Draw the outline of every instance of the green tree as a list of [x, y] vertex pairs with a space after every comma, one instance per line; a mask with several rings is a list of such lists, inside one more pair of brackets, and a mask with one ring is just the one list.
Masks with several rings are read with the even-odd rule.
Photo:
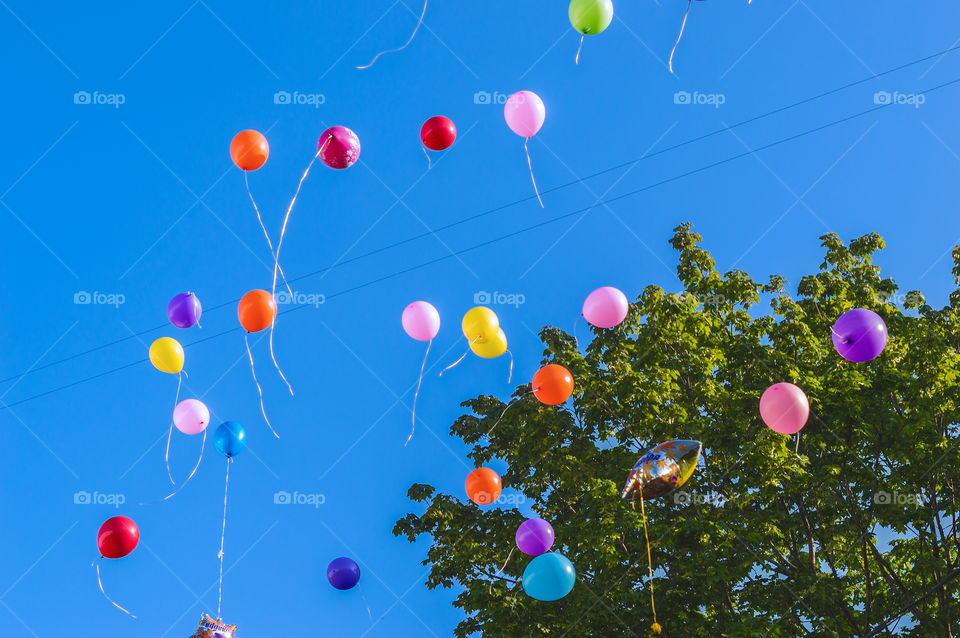
[[[956, 636], [960, 625], [960, 548], [957, 537], [960, 400], [960, 289], [941, 310], [928, 306], [919, 292], [898, 296], [894, 280], [882, 277], [872, 257], [884, 244], [876, 233], [844, 243], [833, 233], [821, 237], [826, 256], [818, 272], [801, 278], [794, 296], [780, 275], [758, 284], [741, 270], [721, 274], [689, 225], [681, 225], [672, 238], [684, 293], [670, 294], [656, 286], [646, 287], [620, 328], [596, 332], [582, 353], [571, 336], [553, 326], [541, 330], [545, 360], [569, 367], [577, 383], [571, 406], [543, 407], [522, 385], [514, 392], [515, 402], [487, 437], [506, 405], [490, 395], [463, 402], [472, 413], [458, 418], [450, 431], [469, 445], [476, 465], [505, 459], [504, 486], [522, 493], [537, 514], [552, 522], [558, 536], [554, 548], [573, 560], [578, 584], [565, 599], [548, 604], [527, 598], [518, 582], [528, 559], [516, 552], [502, 573], [497, 573], [514, 544], [514, 532], [524, 517], [514, 509], [477, 507], [459, 495], [438, 494], [430, 485], [414, 484], [407, 495], [427, 509], [399, 520], [393, 532], [411, 540], [430, 534], [428, 587], [462, 587], [454, 603], [466, 613], [455, 635], [599, 637], [646, 635], [652, 622], [640, 508], [619, 497], [632, 463], [645, 451], [665, 439], [697, 439], [706, 446], [699, 469], [680, 491], [646, 504], [654, 568], [657, 614], [664, 636]], [[885, 318], [892, 338], [883, 354], [870, 363], [852, 364], [838, 357], [831, 344], [831, 325], [841, 313], [855, 307], [873, 308]], [[757, 409], [763, 389], [778, 381], [791, 381], [807, 391], [812, 417], [798, 438], [782, 436], [764, 427]], [[960, 248], [954, 250], [954, 276], [960, 284]]]

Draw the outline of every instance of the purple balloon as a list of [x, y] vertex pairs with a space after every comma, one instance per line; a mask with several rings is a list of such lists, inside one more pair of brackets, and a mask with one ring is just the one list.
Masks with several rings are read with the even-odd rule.
[[335, 559], [328, 565], [327, 572], [327, 576], [328, 580], [333, 587], [340, 590], [348, 590], [356, 586], [360, 578], [360, 569], [357, 563], [353, 560], [347, 557], [340, 557]]
[[869, 361], [879, 356], [887, 344], [888, 338], [888, 331], [885, 323], [880, 315], [868, 309], [856, 308], [845, 313], [834, 323], [832, 339], [835, 349], [844, 358], [853, 362], [864, 362]]
[[554, 543], [555, 533], [550, 523], [542, 519], [536, 518], [526, 520], [518, 527], [515, 538], [517, 547], [526, 555], [537, 556], [548, 552]]
[[167, 313], [169, 319], [172, 324], [179, 328], [189, 328], [196, 324], [199, 320], [202, 312], [201, 304], [198, 298], [191, 292], [175, 295], [168, 304]]

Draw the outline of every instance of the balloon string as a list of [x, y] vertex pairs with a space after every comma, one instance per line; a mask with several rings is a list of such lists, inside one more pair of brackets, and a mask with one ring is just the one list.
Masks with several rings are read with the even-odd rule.
[[[207, 429], [205, 428], [203, 432], [203, 437], [199, 456], [194, 467], [188, 476], [175, 491], [164, 497], [160, 500], [165, 501], [171, 498], [180, 492], [194, 477], [197, 473], [203, 458], [207, 436]], [[141, 503], [142, 505], [147, 503]]]
[[[259, 224], [266, 239], [271, 256], [275, 257], [274, 247], [264, 223], [262, 217], [260, 210], [255, 200], [250, 187], [248, 177], [249, 171], [241, 171], [243, 172], [246, 189], [250, 200], [255, 210]], [[282, 267], [277, 261], [277, 267], [292, 300], [293, 294]]]
[[650, 629], [656, 634], [660, 634], [660, 627], [657, 622], [655, 605], [652, 563], [650, 545], [647, 527], [647, 521], [645, 513], [645, 503], [642, 491], [642, 484], [637, 491], [640, 496], [642, 519], [645, 537], [646, 547], [648, 558], [648, 567], [650, 583], [651, 609], [652, 607], [653, 623]]
[[266, 414], [265, 409], [262, 389], [255, 372], [254, 361], [250, 348], [248, 339], [249, 333], [245, 334], [245, 341], [248, 357], [250, 364], [252, 376], [258, 391], [261, 411], [265, 421], [274, 436], [279, 439], [279, 435], [275, 431]]
[[528, 148], [528, 144], [529, 138], [524, 139], [524, 149], [525, 151], [531, 178], [538, 200], [542, 208], [544, 207], [535, 179], [532, 167], [532, 164]]
[[512, 554], [516, 548], [516, 546], [514, 546], [510, 551], [506, 560], [504, 564], [499, 569], [495, 574], [495, 576], [497, 576], [501, 574], [504, 570], [508, 563], [512, 555]]
[[686, 9], [679, 34], [669, 57], [668, 66], [670, 72], [674, 73], [673, 64], [673, 60], [679, 44], [683, 36], [689, 15], [692, 2], [692, 0], [688, 0], [688, 5]]
[[468, 344], [468, 347], [462, 356], [457, 359], [456, 361], [445, 368], [439, 373], [439, 376], [442, 377], [444, 373], [453, 368], [459, 365], [466, 357], [470, 351], [470, 346], [477, 342], [480, 338], [480, 335]]
[[367, 600], [364, 593], [362, 592], [362, 588], [358, 582], [358, 590], [360, 590], [361, 596], [367, 610], [369, 619], [372, 621], [372, 614]]
[[361, 70], [369, 68], [376, 62], [379, 57], [385, 54], [402, 51], [404, 49], [411, 43], [423, 22], [427, 8], [428, 0], [425, 0], [422, 11], [416, 26], [406, 42], [400, 47], [380, 52], [367, 64], [362, 66], [357, 66], [356, 68]]
[[[840, 334], [831, 326], [831, 332], [836, 336], [844, 341], [844, 343], [848, 343], [852, 340]], [[818, 314], [821, 320], [825, 321], [825, 320], [820, 310], [816, 299], [812, 299]]]
[[415, 413], [417, 401], [421, 389], [425, 368], [425, 367], [432, 343], [432, 339], [430, 339], [421, 365], [416, 389], [412, 404], [411, 430], [407, 440], [404, 444], [405, 447], [410, 441], [414, 435], [416, 419]]
[[575, 347], [579, 348], [579, 344], [577, 336], [577, 327], [580, 316], [576, 317], [575, 322], [573, 328], [573, 336], [575, 343]]
[[582, 35], [575, 59], [575, 64], [579, 64], [580, 55], [581, 53], [585, 35]]
[[[169, 479], [174, 486], [176, 483], [172, 475], [170, 464], [170, 454], [172, 435], [174, 424], [172, 418], [169, 426], [165, 452], [165, 464]], [[174, 403], [174, 411], [179, 401], [179, 397], [182, 381], [182, 375], [178, 373], [178, 385]]]
[[291, 385], [285, 376], [277, 361], [274, 350], [274, 334], [273, 325], [271, 325], [271, 330], [269, 336], [269, 350], [273, 364], [279, 375], [286, 385], [291, 396], [295, 394]]
[[430, 156], [425, 147], [421, 147], [422, 150], [424, 154], [428, 160], [428, 169], [429, 171], [432, 167], [432, 160]]
[[530, 394], [531, 394], [540, 389], [539, 387], [538, 387], [510, 401], [505, 407], [498, 419], [486, 434], [488, 437], [490, 434], [502, 420], [508, 409], [518, 401]]
[[227, 510], [227, 501], [229, 478], [229, 472], [232, 459], [228, 457], [225, 481], [224, 504], [221, 541], [220, 548], [218, 555], [220, 564], [219, 573], [218, 596], [218, 604], [217, 613], [218, 619], [220, 618], [222, 599], [223, 565], [226, 518]]
[[100, 570], [99, 561], [104, 556], [101, 556], [100, 559], [96, 559], [92, 564], [96, 569], [97, 578], [99, 587], [103, 595], [111, 604], [131, 617], [135, 619], [136, 616], [113, 600], [110, 596], [106, 594], [102, 581]]
[[294, 195], [289, 204], [285, 214], [275, 252], [275, 264], [273, 273], [272, 294], [275, 294], [277, 276], [279, 268], [279, 257], [286, 230], [291, 213], [303, 184], [316, 160], [324, 150], [328, 142], [334, 137], [331, 133], [320, 147], [306, 168], [299, 181]]
[[506, 352], [510, 357], [510, 362], [508, 376], [508, 385], [512, 380], [512, 376], [514, 368], [514, 358], [512, 352], [507, 348]]

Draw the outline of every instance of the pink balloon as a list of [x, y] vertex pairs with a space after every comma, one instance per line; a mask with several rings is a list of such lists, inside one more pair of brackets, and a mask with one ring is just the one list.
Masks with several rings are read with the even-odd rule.
[[180, 402], [175, 408], [173, 418], [174, 423], [178, 430], [186, 434], [191, 435], [201, 433], [209, 423], [210, 419], [209, 411], [205, 404], [198, 400], [194, 399], [187, 399]]
[[623, 322], [629, 312], [629, 304], [625, 295], [619, 289], [612, 287], [601, 287], [590, 293], [583, 304], [582, 316], [591, 324], [599, 328], [612, 328]]
[[530, 138], [540, 130], [545, 120], [545, 107], [543, 102], [537, 94], [526, 90], [517, 92], [510, 96], [505, 105], [504, 114], [506, 122], [512, 131], [525, 138]]
[[341, 126], [333, 126], [324, 131], [319, 138], [318, 145], [321, 159], [328, 167], [336, 169], [344, 169], [350, 167], [359, 159], [360, 151], [360, 142], [358, 137], [351, 129]]
[[794, 384], [783, 382], [770, 386], [763, 394], [760, 400], [759, 408], [762, 419], [766, 425], [776, 432], [787, 435], [795, 434], [805, 426], [809, 416], [809, 402], [804, 392]]
[[415, 301], [407, 306], [402, 313], [402, 324], [405, 331], [412, 338], [422, 341], [428, 341], [436, 337], [440, 328], [440, 317], [436, 308], [431, 304], [425, 301]]

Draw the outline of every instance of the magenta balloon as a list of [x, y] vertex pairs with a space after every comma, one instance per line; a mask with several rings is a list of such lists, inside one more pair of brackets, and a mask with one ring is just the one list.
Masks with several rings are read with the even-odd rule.
[[761, 397], [759, 407], [761, 416], [765, 424], [773, 430], [781, 434], [790, 435], [799, 432], [807, 422], [809, 415], [809, 402], [804, 392], [794, 384], [783, 382], [770, 386]]
[[533, 556], [538, 556], [549, 551], [555, 541], [555, 533], [550, 523], [542, 519], [537, 518], [524, 521], [517, 529], [515, 538], [517, 547], [525, 554]]
[[858, 308], [844, 313], [836, 322], [833, 328], [832, 338], [835, 349], [844, 358], [853, 362], [864, 362], [872, 360], [881, 354], [887, 345], [888, 335], [886, 324], [880, 315], [868, 309]]
[[601, 287], [590, 293], [583, 304], [582, 315], [590, 324], [600, 328], [612, 328], [622, 323], [628, 314], [629, 304], [625, 295], [619, 289], [612, 287]]
[[341, 126], [334, 126], [327, 129], [319, 138], [318, 145], [321, 160], [330, 168], [343, 169], [350, 167], [359, 159], [360, 151], [360, 142], [358, 137], [351, 129]]
[[189, 435], [197, 434], [202, 432], [210, 422], [210, 416], [208, 408], [201, 401], [194, 399], [186, 399], [177, 404], [175, 408], [173, 417], [174, 425], [182, 432]]
[[507, 124], [513, 132], [525, 138], [530, 138], [540, 130], [545, 120], [545, 107], [543, 102], [537, 94], [529, 91], [518, 91], [509, 97], [505, 105], [504, 116]]
[[402, 325], [408, 336], [421, 341], [428, 341], [436, 337], [440, 328], [440, 317], [436, 308], [431, 304], [425, 301], [417, 301], [407, 305], [402, 314]]

